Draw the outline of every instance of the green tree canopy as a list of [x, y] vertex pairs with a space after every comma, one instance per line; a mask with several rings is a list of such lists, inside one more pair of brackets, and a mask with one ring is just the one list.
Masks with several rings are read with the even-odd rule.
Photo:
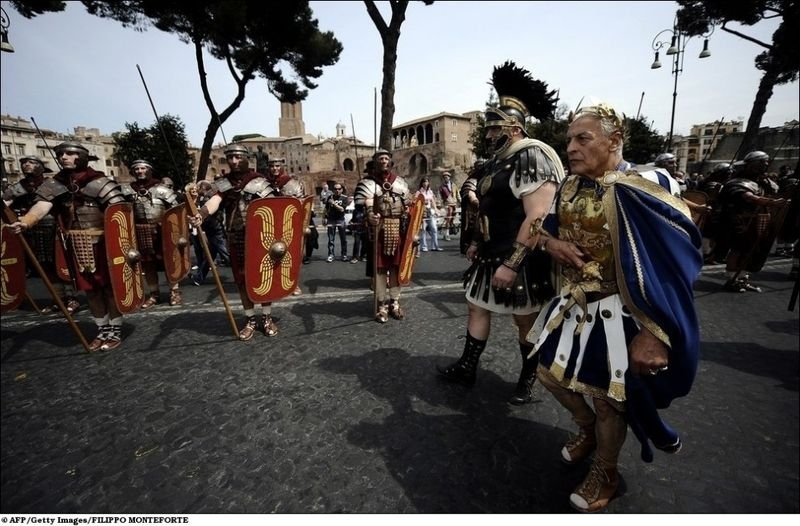
[[[800, 29], [800, 0], [759, 0], [747, 2], [731, 2], [727, 0], [677, 0], [680, 7], [677, 13], [678, 27], [690, 35], [700, 35], [705, 33], [713, 26], [718, 26], [724, 31], [749, 41], [765, 50], [755, 58], [755, 67], [764, 72], [757, 91], [738, 156], [741, 157], [752, 149], [768, 103], [773, 93], [774, 86], [796, 81], [800, 72], [800, 48], [795, 40]], [[746, 34], [727, 27], [730, 22], [737, 22], [745, 26], [751, 26], [763, 20], [772, 18], [781, 18], [780, 25], [772, 36], [772, 42], [764, 42]]]
[[[322, 75], [322, 67], [336, 64], [343, 48], [332, 33], [320, 31], [307, 0], [275, 2], [266, 7], [263, 2], [255, 0], [197, 0], [184, 4], [158, 0], [112, 1], [84, 0], [83, 4], [91, 14], [116, 20], [125, 26], [142, 32], [151, 26], [177, 36], [182, 41], [194, 45], [201, 88], [210, 116], [201, 151], [197, 177], [204, 178], [214, 139], [219, 128], [239, 107], [244, 99], [246, 85], [258, 76], [266, 81], [268, 91], [281, 101], [296, 102], [304, 99], [309, 91], [317, 86], [313, 81]], [[218, 111], [209, 92], [202, 49], [218, 59], [226, 61], [231, 77], [237, 85], [237, 94], [224, 110]], [[62, 11], [66, 2], [47, 0], [13, 0], [12, 4], [23, 16], [30, 17], [49, 11]], [[295, 81], [284, 74], [285, 66], [293, 71]]]
[[186, 183], [193, 179], [193, 160], [188, 150], [188, 143], [183, 124], [179, 118], [169, 115], [160, 116], [159, 121], [146, 128], [141, 128], [136, 122], [124, 124], [128, 132], [117, 132], [112, 135], [116, 148], [114, 157], [127, 167], [135, 160], [140, 159], [148, 161], [153, 165], [155, 174], [157, 178], [169, 177], [174, 181], [176, 190], [182, 189]]

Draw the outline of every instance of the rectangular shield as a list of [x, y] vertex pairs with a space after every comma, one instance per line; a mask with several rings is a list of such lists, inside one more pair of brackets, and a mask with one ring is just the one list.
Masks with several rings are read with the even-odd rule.
[[104, 212], [104, 226], [106, 253], [115, 303], [121, 314], [127, 314], [140, 308], [144, 298], [144, 294], [142, 282], [140, 256], [136, 243], [135, 227], [132, 203], [117, 203], [109, 206]]
[[303, 202], [299, 199], [291, 197], [269, 197], [254, 200], [248, 205], [245, 221], [245, 286], [249, 299], [255, 303], [266, 303], [278, 300], [292, 293], [298, 284], [302, 255], [301, 250], [305, 232]]
[[188, 218], [185, 203], [173, 207], [166, 211], [161, 222], [161, 234], [163, 262], [166, 276], [171, 285], [178, 283], [187, 276], [191, 268]]
[[4, 222], [0, 231], [0, 262], [2, 266], [0, 277], [0, 312], [4, 313], [17, 309], [25, 297], [26, 277], [26, 270], [24, 249], [18, 234], [13, 233]]
[[417, 253], [419, 249], [420, 237], [420, 229], [423, 218], [425, 207], [425, 201], [422, 195], [417, 195], [411, 204], [408, 211], [409, 217], [409, 226], [403, 240], [400, 265], [399, 270], [399, 282], [401, 286], [406, 286], [410, 282]]

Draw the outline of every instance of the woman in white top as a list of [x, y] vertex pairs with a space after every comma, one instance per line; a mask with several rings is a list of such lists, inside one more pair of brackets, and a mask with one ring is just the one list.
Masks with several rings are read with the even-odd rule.
[[423, 224], [423, 230], [421, 242], [422, 246], [421, 251], [426, 253], [428, 250], [426, 233], [431, 237], [431, 251], [441, 251], [438, 239], [437, 219], [439, 212], [436, 205], [435, 195], [430, 186], [430, 181], [426, 176], [421, 179], [417, 195], [421, 195], [425, 200], [425, 210]]

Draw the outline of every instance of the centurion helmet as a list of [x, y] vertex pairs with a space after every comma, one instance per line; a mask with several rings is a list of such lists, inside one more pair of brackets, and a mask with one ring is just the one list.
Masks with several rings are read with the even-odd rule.
[[743, 162], [747, 163], [755, 161], [769, 161], [769, 155], [762, 151], [751, 151], [744, 157]]
[[527, 138], [526, 123], [527, 117], [532, 116], [540, 120], [546, 120], [552, 118], [557, 104], [556, 90], [549, 91], [546, 83], [533, 78], [528, 70], [516, 66], [515, 62], [507, 61], [502, 65], [494, 68], [491, 83], [498, 95], [499, 103], [496, 107], [488, 107], [485, 112], [485, 127], [500, 126], [504, 130], [489, 147], [497, 154], [505, 150], [510, 144], [511, 128], [518, 127]]

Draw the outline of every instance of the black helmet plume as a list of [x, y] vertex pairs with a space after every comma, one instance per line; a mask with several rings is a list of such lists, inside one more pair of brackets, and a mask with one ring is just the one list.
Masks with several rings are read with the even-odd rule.
[[498, 108], [501, 112], [496, 112], [494, 108], [487, 109], [486, 114], [487, 126], [496, 121], [506, 121], [495, 125], [513, 125], [512, 120], [517, 120], [524, 131], [526, 117], [532, 116], [541, 121], [553, 118], [558, 102], [555, 90], [548, 90], [548, 84], [533, 77], [529, 71], [516, 65], [512, 60], [494, 68], [491, 83], [498, 94], [499, 102]]

